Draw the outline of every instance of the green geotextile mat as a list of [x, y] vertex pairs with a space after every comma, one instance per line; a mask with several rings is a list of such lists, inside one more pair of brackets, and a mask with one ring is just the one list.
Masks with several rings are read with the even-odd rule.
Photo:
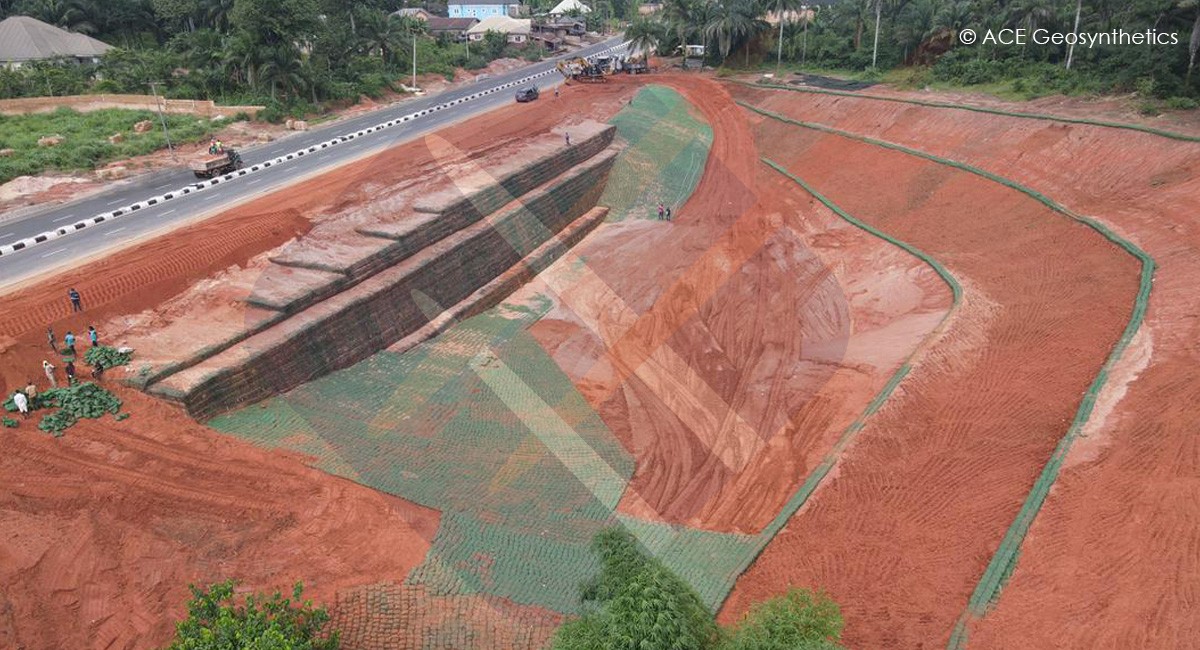
[[[1009, 179], [971, 165], [900, 145], [823, 125], [795, 120], [739, 101], [744, 108], [778, 121], [863, 142], [928, 160], [973, 174], [1023, 193], [1061, 215], [1087, 226], [1137, 259], [1141, 265], [1139, 287], [1129, 321], [1099, 372], [1085, 393], [1072, 421], [1047, 462], [984, 572], [953, 632], [948, 647], [954, 650], [966, 647], [969, 624], [986, 614], [1014, 569], [1024, 540], [1058, 475], [1073, 443], [1090, 417], [1096, 402], [1114, 367], [1143, 323], [1151, 291], [1156, 264], [1152, 257], [1132, 242], [1121, 237], [1099, 221], [1073, 212], [1043, 194]], [[768, 161], [771, 166], [786, 174], [783, 169]]]
[[1140, 132], [1186, 142], [1200, 142], [1200, 136], [1196, 136], [1135, 124], [1061, 116], [1049, 114], [1032, 113], [950, 103], [897, 97], [891, 97], [808, 87], [798, 87], [767, 83], [753, 83], [741, 81], [732, 82], [749, 87], [764, 88], [794, 92], [849, 97], [860, 99], [907, 104], [931, 108], [952, 109], [1017, 118], [1060, 122], [1126, 130]]
[[711, 128], [692, 114], [691, 105], [672, 89], [652, 85], [641, 90], [632, 101], [609, 122], [617, 127], [618, 138], [627, 146], [615, 163], [599, 204], [610, 207], [609, 222], [629, 219], [657, 219], [657, 207], [660, 202], [677, 213], [696, 187], [701, 177], [713, 139]]
[[262, 445], [287, 448], [313, 455], [322, 469], [442, 512], [442, 518], [429, 555], [408, 579], [436, 595], [486, 593], [567, 613], [577, 612], [578, 585], [599, 570], [588, 544], [601, 528], [624, 523], [649, 548], [691, 581], [712, 606], [725, 596], [722, 586], [751, 548], [748, 538], [634, 521], [613, 514], [634, 469], [633, 459], [526, 329], [546, 312], [550, 301], [542, 299], [530, 305], [503, 305], [456, 325], [442, 335], [401, 355], [384, 351], [352, 367], [303, 386], [283, 396], [211, 421], [212, 426]]

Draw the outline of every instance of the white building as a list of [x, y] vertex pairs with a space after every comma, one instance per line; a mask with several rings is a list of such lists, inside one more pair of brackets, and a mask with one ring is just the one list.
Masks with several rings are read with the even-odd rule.
[[528, 42], [532, 30], [530, 19], [516, 19], [505, 16], [492, 16], [482, 20], [467, 30], [467, 36], [470, 41], [482, 41], [486, 33], [490, 31], [505, 34], [508, 43], [521, 44]]

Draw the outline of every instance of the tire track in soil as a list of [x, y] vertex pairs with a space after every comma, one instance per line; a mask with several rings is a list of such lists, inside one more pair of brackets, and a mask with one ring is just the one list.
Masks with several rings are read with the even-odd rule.
[[[925, 647], [945, 644], [954, 621], [1049, 454], [1127, 320], [1138, 277], [1136, 262], [1098, 235], [1010, 189], [957, 170], [934, 188], [928, 181], [935, 174], [916, 172], [921, 186], [913, 186], [914, 171], [938, 164], [840, 137], [816, 133], [755, 117], [759, 151], [805, 180], [856, 217], [926, 251], [963, 282], [966, 291], [960, 313], [942, 339], [934, 343], [893, 398], [866, 427], [833, 478], [787, 526], [739, 582], [720, 617], [731, 622], [751, 604], [796, 584], [827, 589], [846, 610], [846, 640], [853, 647]], [[793, 153], [792, 143], [802, 143], [803, 157]], [[1079, 293], [1080, 285], [1095, 289], [1089, 296]], [[1072, 241], [1070, 249], [1053, 242]]]
[[[1200, 397], [1200, 347], [1200, 300], [1194, 288], [1200, 277], [1200, 239], [1191, 216], [1200, 212], [1200, 146], [1139, 134], [1123, 134], [1100, 128], [1040, 124], [1027, 120], [845, 98], [811, 96], [755, 90], [735, 94], [771, 110], [917, 148], [993, 171], [1053, 197], [1079, 212], [1094, 215], [1147, 251], [1159, 263], [1144, 326], [1112, 373], [1088, 426], [1073, 446], [1055, 486], [1030, 529], [1014, 572], [991, 611], [971, 627], [968, 648], [1048, 647], [1077, 648], [1190, 648], [1200, 635], [1200, 619], [1194, 615], [1195, 585], [1200, 584], [1200, 482], [1200, 451], [1195, 433], [1200, 420], [1193, 406]], [[936, 136], [928, 132], [928, 124], [938, 124]]]

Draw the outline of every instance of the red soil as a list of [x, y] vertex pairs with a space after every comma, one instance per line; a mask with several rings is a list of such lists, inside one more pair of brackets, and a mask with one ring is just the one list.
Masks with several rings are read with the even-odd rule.
[[133, 417], [122, 422], [83, 421], [59, 440], [28, 428], [0, 430], [0, 489], [0, 609], [0, 648], [156, 648], [168, 641], [188, 594], [186, 584], [235, 577], [247, 588], [287, 590], [295, 580], [304, 580], [310, 597], [330, 603], [339, 589], [367, 582], [402, 579], [422, 558], [437, 527], [437, 513], [306, 467], [300, 458], [260, 449], [218, 435], [181, 417], [175, 410], [133, 391], [120, 391]]
[[[332, 603], [337, 591], [353, 585], [400, 580], [423, 557], [435, 526], [435, 514], [307, 467], [303, 458], [262, 450], [218, 434], [189, 420], [180, 411], [130, 391], [120, 391], [132, 416], [123, 422], [84, 422], [57, 440], [37, 431], [32, 419], [17, 429], [0, 429], [0, 584], [0, 648], [141, 648], [165, 645], [172, 634], [172, 621], [183, 613], [187, 582], [240, 578], [248, 589], [286, 588], [295, 580], [305, 580], [317, 600]], [[320, 214], [369, 200], [377, 188], [400, 182], [420, 167], [411, 162], [427, 149], [419, 139], [228, 210], [221, 215], [0, 296], [0, 388], [6, 392], [32, 378], [44, 385], [39, 362], [49, 355], [44, 328], [52, 324], [59, 336], [160, 306], [201, 278], [238, 265], [302, 233]], [[556, 100], [502, 108], [438, 134], [464, 151], [481, 151], [557, 127], [565, 120], [607, 119], [635, 89], [629, 82], [595, 87], [571, 87]], [[86, 312], [72, 317], [64, 291], [73, 285], [82, 293]]]
[[[1200, 209], [1200, 146], [1143, 134], [861, 100], [755, 92], [751, 102], [797, 117], [882, 138], [973, 164], [1017, 180], [1107, 224], [1146, 250], [1159, 264], [1144, 326], [1112, 374], [1084, 435], [1073, 447], [1065, 468], [1026, 539], [1016, 570], [994, 610], [971, 631], [971, 647], [1047, 647], [1050, 638], [1054, 647], [1191, 647], [1200, 635], [1200, 619], [1193, 615], [1194, 585], [1200, 582], [1200, 526], [1197, 522], [1200, 464], [1194, 433], [1198, 419], [1190, 405], [1200, 393], [1197, 373], [1200, 303], [1194, 288], [1200, 276], [1200, 239], [1193, 219]], [[938, 123], [938, 138], [932, 140], [923, 124]]]
[[[562, 275], [545, 277], [561, 308], [530, 328], [637, 458], [636, 474], [620, 508], [637, 516], [724, 530], [756, 531], [769, 522], [815, 464], [949, 306], [949, 290], [919, 260], [852, 227], [825, 210], [800, 210], [798, 190], [760, 165], [746, 121], [718, 84], [690, 74], [654, 77], [684, 93], [713, 128], [714, 143], [700, 185], [672, 223], [629, 221], [606, 225], [575, 249], [586, 269], [564, 260]], [[527, 290], [544, 291], [539, 283]]]
[[926, 350], [896, 395], [869, 422], [832, 477], [741, 579], [721, 618], [731, 621], [752, 603], [797, 584], [826, 588], [846, 609], [848, 643], [854, 647], [921, 647], [925, 644], [943, 645], [993, 552], [1128, 319], [1138, 277], [1137, 261], [1093, 232], [1017, 192], [968, 173], [867, 144], [756, 118], [759, 148], [854, 215], [938, 258], [964, 284], [965, 299], [946, 332]]

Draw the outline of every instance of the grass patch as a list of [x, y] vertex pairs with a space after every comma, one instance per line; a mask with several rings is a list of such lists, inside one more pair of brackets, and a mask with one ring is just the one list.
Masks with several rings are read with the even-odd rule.
[[[106, 162], [150, 153], [166, 146], [158, 116], [150, 111], [112, 109], [82, 113], [66, 108], [61, 108], [51, 113], [0, 117], [0, 149], [14, 149], [13, 155], [0, 158], [0, 184], [22, 175], [35, 175], [47, 170], [74, 171], [91, 170]], [[213, 131], [214, 123], [189, 115], [166, 115], [173, 143], [201, 141]], [[65, 139], [61, 144], [51, 147], [38, 147], [38, 138], [60, 134]], [[155, 129], [147, 133], [134, 133], [133, 124], [144, 120], [154, 121]], [[124, 142], [112, 144], [107, 138], [118, 133], [123, 134]]]

